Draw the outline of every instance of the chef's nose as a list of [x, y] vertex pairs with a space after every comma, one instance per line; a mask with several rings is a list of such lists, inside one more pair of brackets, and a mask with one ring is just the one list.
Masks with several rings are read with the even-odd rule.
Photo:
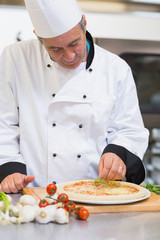
[[73, 51], [69, 49], [65, 49], [64, 54], [63, 52], [63, 56], [64, 60], [68, 61], [72, 61], [73, 60], [75, 56], [75, 52], [73, 52]]

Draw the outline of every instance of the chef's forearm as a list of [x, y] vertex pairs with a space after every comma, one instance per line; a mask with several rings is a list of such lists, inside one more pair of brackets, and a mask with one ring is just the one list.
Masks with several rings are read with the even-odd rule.
[[121, 146], [113, 144], [108, 144], [110, 145], [107, 145], [103, 152], [103, 154], [109, 152], [115, 153], [117, 155], [122, 159], [125, 164], [127, 169], [126, 174], [126, 181], [134, 183], [139, 184], [144, 180], [145, 176], [145, 171], [144, 166], [140, 158], [134, 154], [129, 151], [125, 148]]
[[0, 182], [6, 177], [11, 174], [16, 173], [18, 173], [27, 174], [26, 169], [26, 165], [22, 163], [18, 162], [7, 162], [9, 163], [5, 163], [1, 165], [0, 166]]

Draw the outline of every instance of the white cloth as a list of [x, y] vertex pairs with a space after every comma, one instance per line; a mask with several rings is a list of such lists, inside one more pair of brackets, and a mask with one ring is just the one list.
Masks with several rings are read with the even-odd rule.
[[58, 72], [56, 80], [56, 94], [67, 82], [68, 81], [77, 74], [81, 72], [80, 71], [85, 69], [86, 63], [87, 62], [83, 62], [75, 69], [70, 69], [72, 70], [63, 67], [58, 64], [58, 63], [55, 62], [51, 64], [56, 68], [57, 73]]
[[[6, 48], [1, 56], [0, 65], [0, 164], [12, 161], [24, 162], [27, 166], [27, 173], [35, 175], [35, 181], [29, 186], [45, 186], [52, 181], [61, 182], [70, 180], [96, 178], [98, 175], [98, 165], [102, 152], [106, 145], [110, 143], [119, 145], [124, 147], [141, 158], [142, 158], [147, 146], [148, 132], [144, 127], [139, 109], [135, 85], [130, 69], [126, 63], [117, 56], [95, 45], [95, 56], [91, 65], [92, 71], [87, 70], [84, 68], [76, 73], [60, 88], [58, 80], [59, 72], [53, 61], [49, 57], [46, 51], [38, 40], [31, 40], [33, 41], [20, 42]], [[55, 98], [51, 95], [56, 93]], [[48, 63], [52, 67], [47, 67]], [[56, 153], [55, 157], [52, 155]]]

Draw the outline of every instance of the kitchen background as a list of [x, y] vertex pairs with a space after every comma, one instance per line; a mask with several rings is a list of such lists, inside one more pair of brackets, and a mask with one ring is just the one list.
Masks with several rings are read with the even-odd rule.
[[[89, 1], [81, 0], [78, 1], [86, 16], [88, 25], [87, 29], [92, 33], [95, 43], [120, 56], [128, 62], [132, 69], [133, 75], [136, 83], [140, 106], [145, 126], [150, 130], [150, 137], [149, 146], [144, 158], [144, 162], [146, 169], [147, 176], [145, 182], [149, 181], [152, 184], [160, 184], [160, 0], [87, 0]], [[1, 35], [0, 40], [0, 53], [2, 52], [4, 47], [16, 41], [26, 40], [35, 37], [33, 33], [33, 28], [28, 15], [25, 9], [23, 0], [0, 0], [0, 31]]]

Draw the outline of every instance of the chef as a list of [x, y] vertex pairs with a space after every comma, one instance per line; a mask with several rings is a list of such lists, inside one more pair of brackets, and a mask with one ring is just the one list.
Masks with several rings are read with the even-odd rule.
[[144, 128], [138, 102], [135, 84], [129, 66], [120, 58], [94, 44], [91, 34], [86, 30], [87, 22], [76, 0], [25, 0], [25, 4], [31, 19], [37, 39], [19, 42], [5, 48], [2, 54], [0, 64], [0, 191], [16, 193], [30, 183], [31, 187], [45, 186], [55, 180], [57, 183], [81, 179], [94, 179], [98, 177], [108, 180], [122, 179], [139, 184], [144, 180], [145, 172], [142, 160], [148, 144], [148, 130]]

